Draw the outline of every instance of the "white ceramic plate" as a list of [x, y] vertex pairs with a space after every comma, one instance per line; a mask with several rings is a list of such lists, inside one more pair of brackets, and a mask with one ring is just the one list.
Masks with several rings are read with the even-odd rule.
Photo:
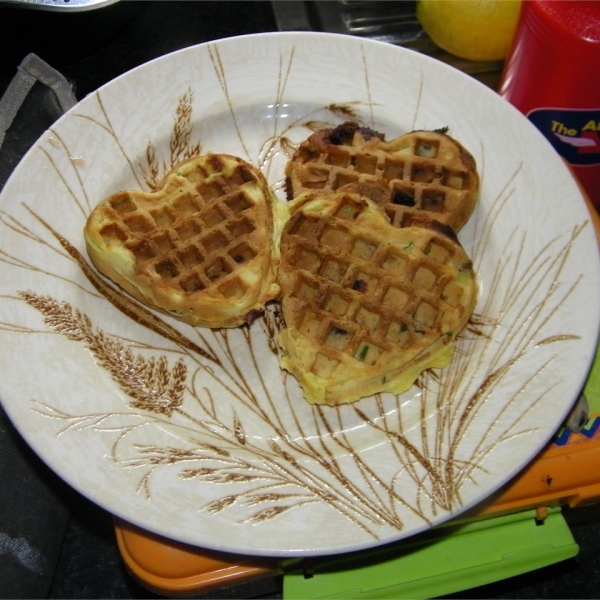
[[[391, 45], [331, 34], [285, 33], [231, 38], [178, 51], [128, 72], [84, 99], [42, 136], [15, 171], [0, 197], [0, 386], [3, 405], [26, 440], [53, 469], [79, 491], [115, 515], [163, 536], [201, 546], [246, 554], [292, 556], [327, 554], [366, 548], [406, 537], [439, 524], [485, 499], [526, 465], [559, 427], [581, 389], [595, 348], [599, 317], [599, 261], [593, 228], [578, 188], [557, 155], [524, 117], [483, 85], [435, 60]], [[161, 315], [154, 325], [130, 317], [107, 299], [86, 254], [82, 232], [86, 216], [102, 198], [121, 189], [146, 189], [186, 154], [211, 151], [235, 154], [259, 166], [282, 198], [283, 168], [291, 149], [316, 127], [338, 124], [352, 118], [394, 137], [410, 130], [445, 127], [475, 155], [483, 182], [480, 203], [459, 237], [474, 261], [481, 289], [475, 315], [449, 367], [422, 377], [418, 386], [399, 397], [384, 395], [339, 408], [311, 407], [302, 398], [297, 382], [280, 371], [274, 339], [279, 320], [273, 309], [247, 329], [214, 332], [191, 327]]]

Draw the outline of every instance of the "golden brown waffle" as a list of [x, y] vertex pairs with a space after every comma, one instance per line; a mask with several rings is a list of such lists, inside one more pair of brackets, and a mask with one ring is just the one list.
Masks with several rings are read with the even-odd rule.
[[156, 192], [123, 191], [106, 198], [93, 211], [87, 221], [84, 232], [89, 255], [96, 267], [138, 300], [193, 325], [216, 328], [231, 327], [250, 321], [264, 308], [265, 303], [277, 297], [280, 289], [276, 281], [276, 271], [279, 260], [279, 235], [288, 214], [287, 207], [275, 197], [261, 173], [251, 165], [236, 157], [220, 154], [209, 154], [182, 162], [168, 174]]
[[347, 122], [337, 127], [316, 132], [301, 144], [285, 168], [288, 201], [307, 191], [321, 191], [326, 193], [340, 190], [355, 191], [367, 196], [382, 206], [393, 224], [398, 227], [408, 226], [414, 217], [434, 219], [451, 226], [456, 232], [466, 223], [473, 211], [479, 195], [479, 178], [474, 158], [466, 149], [443, 130], [429, 131], [414, 131], [386, 143], [382, 134], [352, 122]]
[[435, 221], [424, 221], [405, 228], [393, 228], [379, 206], [360, 194], [345, 192], [326, 194], [312, 192], [302, 195], [292, 202], [292, 215], [282, 232], [279, 277], [282, 290], [281, 298], [285, 327], [278, 338], [282, 350], [281, 365], [298, 379], [309, 403], [337, 405], [382, 392], [401, 393], [410, 387], [424, 369], [446, 366], [452, 356], [454, 339], [467, 323], [476, 302], [476, 282], [471, 262], [451, 229]]

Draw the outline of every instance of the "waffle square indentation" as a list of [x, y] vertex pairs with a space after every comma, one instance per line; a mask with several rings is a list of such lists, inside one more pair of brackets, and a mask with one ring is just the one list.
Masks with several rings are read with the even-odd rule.
[[141, 234], [146, 233], [154, 229], [154, 223], [152, 222], [142, 214], [135, 213], [122, 219], [131, 232], [135, 234]]
[[165, 281], [170, 281], [175, 278], [180, 274], [180, 270], [173, 260], [164, 260], [156, 264], [155, 269], [156, 273]]
[[325, 344], [340, 351], [345, 351], [349, 344], [353, 336], [352, 332], [345, 330], [333, 325], [328, 330], [325, 340]]
[[230, 250], [229, 253], [235, 263], [239, 264], [243, 264], [247, 263], [253, 259], [258, 253], [246, 242], [242, 242]]
[[249, 182], [253, 182], [257, 180], [254, 174], [247, 166], [243, 165], [239, 165], [230, 175], [227, 179], [227, 184], [232, 191], [240, 187]]
[[122, 194], [117, 194], [111, 198], [110, 203], [113, 209], [122, 215], [136, 210], [136, 204], [132, 200], [127, 193], [120, 193]]
[[238, 214], [248, 209], [253, 205], [246, 195], [242, 192], [238, 192], [225, 200], [225, 203], [234, 214]]
[[346, 314], [350, 305], [350, 301], [344, 298], [336, 293], [330, 293], [325, 299], [323, 306], [324, 310], [335, 314], [341, 316]]
[[314, 302], [320, 293], [319, 287], [317, 285], [307, 281], [300, 277], [296, 286], [295, 292], [295, 296], [299, 299], [305, 302], [310, 303]]
[[128, 233], [119, 225], [115, 223], [112, 223], [105, 226], [100, 230], [100, 234], [104, 239], [108, 241], [116, 239], [120, 240], [122, 243], [129, 239]]
[[375, 331], [377, 328], [381, 319], [381, 316], [375, 312], [372, 311], [361, 305], [356, 315], [356, 322], [358, 323], [370, 331]]
[[441, 299], [447, 303], [451, 306], [455, 307], [459, 305], [462, 299], [463, 293], [463, 287], [452, 281], [446, 285], [441, 295]]
[[335, 150], [337, 151], [331, 150], [326, 156], [326, 163], [330, 165], [339, 167], [346, 168], [350, 165], [351, 161], [351, 157], [350, 153], [340, 147], [340, 148]]
[[415, 154], [420, 157], [427, 158], [434, 158], [437, 156], [439, 149], [439, 141], [434, 141], [419, 139], [417, 139], [415, 147]]
[[358, 272], [351, 285], [352, 289], [368, 296], [373, 296], [376, 290], [379, 283], [379, 279], [373, 275], [362, 271]]
[[236, 277], [232, 277], [220, 284], [218, 290], [223, 296], [229, 300], [234, 300], [238, 298], [242, 298], [246, 292], [247, 288], [243, 282]]
[[180, 281], [180, 285], [183, 291], [188, 295], [190, 295], [199, 291], [201, 291], [206, 288], [203, 283], [196, 274], [193, 274], [188, 277]]
[[450, 253], [445, 247], [438, 243], [432, 241], [429, 246], [425, 250], [425, 254], [431, 258], [441, 263], [445, 264], [448, 258]]
[[410, 178], [412, 182], [419, 183], [432, 183], [436, 178], [436, 173], [435, 166], [431, 165], [413, 165]]
[[329, 170], [311, 165], [307, 165], [306, 169], [306, 173], [303, 179], [302, 186], [308, 189], [322, 189], [327, 183], [329, 175]]
[[338, 228], [334, 227], [327, 226], [322, 230], [320, 241], [325, 244], [335, 248], [342, 246], [347, 236], [347, 232], [343, 229]]
[[383, 297], [383, 304], [400, 310], [404, 308], [408, 303], [410, 298], [409, 294], [399, 288], [395, 287], [390, 287], [386, 292]]
[[290, 234], [296, 235], [308, 238], [310, 239], [313, 235], [316, 227], [317, 226], [315, 222], [307, 218], [303, 214], [299, 214], [295, 219], [290, 229]]
[[358, 176], [350, 173], [340, 172], [336, 172], [333, 179], [332, 186], [333, 189], [336, 190], [346, 185], [357, 182], [359, 180]]
[[442, 190], [429, 189], [423, 190], [421, 202], [421, 209], [432, 212], [443, 212], [445, 208], [445, 194]]
[[347, 267], [345, 264], [340, 262], [333, 259], [326, 259], [321, 269], [321, 276], [335, 283], [340, 283], [344, 277]]
[[414, 191], [400, 188], [393, 190], [391, 197], [391, 203], [395, 205], [409, 207], [414, 207], [416, 203], [414, 196]]
[[202, 263], [203, 257], [199, 249], [195, 245], [190, 245], [178, 254], [178, 258], [185, 268], [185, 269], [189, 270]]
[[202, 181], [196, 185], [196, 189], [201, 196], [204, 202], [209, 202], [213, 201], [223, 195], [223, 190], [217, 181], [211, 180], [213, 181]]
[[319, 255], [312, 251], [302, 247], [298, 247], [295, 251], [292, 262], [298, 269], [312, 272], [316, 272], [321, 262]]
[[419, 305], [414, 315], [415, 321], [416, 321], [426, 327], [432, 327], [435, 322], [438, 310], [430, 304], [428, 302], [422, 301]]
[[312, 339], [316, 337], [319, 333], [320, 321], [319, 317], [311, 311], [307, 311], [303, 316], [298, 328], [299, 332], [307, 338]]
[[378, 160], [376, 155], [364, 154], [357, 154], [354, 159], [353, 163], [356, 171], [363, 174], [374, 175], [376, 171], [377, 165]]
[[199, 211], [199, 208], [191, 194], [187, 193], [188, 194], [183, 194], [174, 199], [173, 204], [174, 209], [183, 217], [188, 217]]
[[208, 213], [203, 216], [203, 220], [207, 227], [211, 228], [215, 227], [224, 221], [225, 219], [223, 215], [217, 207], [215, 207], [208, 212]]
[[410, 335], [408, 327], [404, 323], [398, 322], [392, 322], [389, 326], [385, 335], [385, 339], [394, 344], [400, 347], [402, 347], [410, 341]]
[[176, 233], [180, 240], [185, 243], [186, 242], [197, 235], [201, 231], [202, 227], [200, 223], [193, 219], [187, 219], [174, 227]]
[[126, 245], [130, 251], [134, 254], [136, 261], [139, 264], [143, 263], [156, 257], [156, 252], [154, 248], [146, 241], [137, 242], [126, 244]]
[[407, 259], [400, 255], [393, 252], [388, 252], [383, 260], [381, 264], [381, 268], [390, 273], [401, 277], [404, 273], [406, 269], [407, 265]]
[[404, 162], [396, 159], [385, 158], [385, 159], [382, 176], [389, 181], [400, 179], [403, 179], [404, 171]]
[[219, 230], [214, 230], [200, 239], [202, 246], [206, 249], [208, 253], [212, 253], [217, 251], [221, 248], [225, 247], [229, 243], [224, 233]]
[[205, 272], [207, 277], [212, 281], [216, 281], [224, 277], [229, 274], [232, 270], [226, 261], [221, 257], [219, 257], [210, 264], [206, 268]]
[[383, 353], [382, 349], [368, 342], [363, 342], [359, 344], [354, 356], [354, 358], [360, 361], [370, 365], [375, 365], [378, 360]]
[[344, 201], [340, 205], [335, 214], [336, 217], [343, 220], [352, 222], [356, 220], [356, 219], [362, 211], [362, 207], [356, 205], [355, 203]]
[[372, 258], [377, 250], [378, 246], [377, 244], [368, 240], [359, 238], [355, 240], [355, 241], [350, 251], [351, 255], [356, 257], [365, 261], [371, 261]]
[[417, 286], [425, 290], [431, 290], [435, 284], [437, 280], [437, 274], [430, 269], [424, 266], [419, 266], [414, 274], [413, 279], [413, 283]]
[[231, 234], [234, 239], [241, 239], [246, 236], [253, 232], [253, 225], [246, 217], [242, 217], [231, 222], [228, 227]]
[[169, 254], [175, 247], [175, 245], [170, 238], [169, 234], [165, 231], [156, 234], [151, 238], [154, 243], [160, 254], [165, 255]]
[[441, 183], [446, 186], [457, 190], [463, 190], [465, 187], [466, 178], [466, 174], [461, 172], [452, 171], [444, 169], [442, 178]]
[[172, 208], [165, 206], [150, 212], [151, 215], [157, 227], [162, 228], [167, 228], [171, 227], [176, 220], [178, 215], [174, 212]]

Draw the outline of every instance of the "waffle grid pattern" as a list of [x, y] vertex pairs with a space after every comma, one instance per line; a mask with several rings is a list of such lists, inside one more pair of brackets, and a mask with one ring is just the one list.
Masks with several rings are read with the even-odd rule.
[[255, 204], [251, 193], [258, 184], [254, 179], [248, 179], [247, 170], [237, 170], [228, 177], [220, 175], [197, 183], [177, 181], [177, 191], [170, 189], [163, 196], [169, 200], [158, 204], [140, 193], [122, 192], [109, 199], [111, 222], [99, 231], [107, 241], [118, 239], [134, 254], [137, 271], [146, 273], [153, 279], [160, 278], [164, 284], [182, 292], [187, 296], [211, 288], [229, 299], [244, 295], [246, 287], [242, 279], [236, 275], [240, 268], [254, 258], [261, 250], [252, 239], [255, 228]]
[[365, 184], [378, 192], [374, 194], [367, 189], [366, 194], [382, 206], [395, 227], [407, 227], [415, 216], [432, 218], [458, 229], [462, 224], [463, 208], [475, 190], [477, 182], [470, 170], [454, 157], [461, 154], [451, 138], [431, 131], [425, 134], [408, 134], [388, 143], [378, 140], [364, 141], [359, 133], [347, 144], [336, 144], [328, 143], [311, 145], [310, 138], [305, 149], [301, 147], [296, 159], [292, 161], [289, 173], [294, 198], [304, 191], [319, 191], [330, 192], [352, 190], [352, 186]]
[[437, 332], [446, 333], [443, 312], [460, 308], [463, 290], [454, 280], [455, 272], [446, 263], [455, 259], [456, 247], [443, 236], [431, 230], [428, 235], [410, 236], [407, 232], [407, 241], [403, 249], [376, 240], [376, 236], [366, 235], [364, 227], [359, 235], [353, 234], [354, 222], [359, 226], [364, 205], [353, 201], [351, 197], [344, 196], [334, 213], [327, 218], [299, 211], [292, 218], [286, 233], [292, 252], [282, 258], [288, 262], [287, 273], [292, 279], [290, 295], [295, 323], [287, 323], [315, 342], [318, 349], [311, 371], [322, 378], [329, 378], [338, 364], [349, 359], [360, 361], [366, 365], [375, 365], [390, 352], [398, 348], [421, 346], [422, 340]]

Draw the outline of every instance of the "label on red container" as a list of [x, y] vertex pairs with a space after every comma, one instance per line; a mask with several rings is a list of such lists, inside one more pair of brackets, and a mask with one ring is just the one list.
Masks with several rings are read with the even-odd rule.
[[527, 116], [532, 123], [539, 129], [550, 142], [557, 152], [572, 165], [591, 165], [600, 164], [600, 109], [575, 109], [541, 108], [530, 111]]

